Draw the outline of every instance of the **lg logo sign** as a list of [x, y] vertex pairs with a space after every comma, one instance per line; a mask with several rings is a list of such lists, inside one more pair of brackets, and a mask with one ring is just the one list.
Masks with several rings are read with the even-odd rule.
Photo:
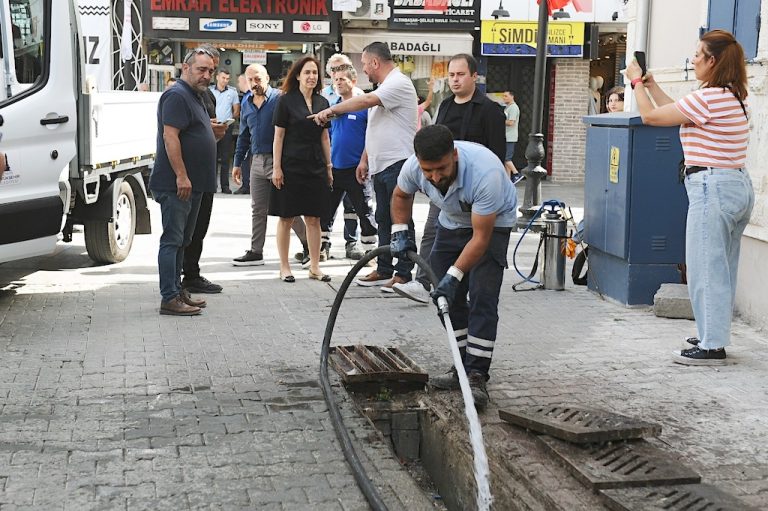
[[312, 21], [306, 20], [304, 21], [293, 21], [293, 33], [304, 34], [330, 34], [330, 22], [326, 21]]

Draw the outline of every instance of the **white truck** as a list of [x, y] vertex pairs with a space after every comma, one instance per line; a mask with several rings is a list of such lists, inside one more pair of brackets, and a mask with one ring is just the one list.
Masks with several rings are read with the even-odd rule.
[[129, 253], [135, 234], [151, 233], [145, 181], [154, 160], [156, 138], [156, 110], [159, 93], [132, 91], [97, 91], [86, 84], [85, 65], [89, 57], [88, 38], [82, 38], [75, 0], [0, 0], [0, 152], [6, 153], [10, 167], [0, 182], [0, 263], [53, 252], [58, 241], [72, 241], [72, 225], [82, 224], [88, 255], [98, 263], [121, 262]]

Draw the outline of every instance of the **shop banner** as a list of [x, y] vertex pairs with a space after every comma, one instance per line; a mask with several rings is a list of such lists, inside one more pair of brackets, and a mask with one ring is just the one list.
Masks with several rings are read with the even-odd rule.
[[[616, 22], [627, 23], [627, 0], [571, 0], [568, 5], [562, 8], [562, 14], [567, 15], [567, 20], [573, 22], [590, 22], [605, 23]], [[501, 7], [510, 13], [508, 18], [497, 18], [500, 20], [529, 21], [538, 22], [539, 0], [500, 0], [480, 0], [480, 20], [494, 20], [493, 12]]]
[[450, 56], [460, 53], [472, 53], [473, 36], [467, 33], [449, 33], [427, 32], [418, 33], [385, 31], [349, 31], [342, 33], [342, 48], [345, 53], [361, 53], [364, 47], [373, 42], [377, 41], [384, 42], [389, 48], [391, 53], [395, 55], [413, 55]]
[[111, 37], [111, 11], [110, 0], [78, 0], [78, 12], [79, 10], [82, 36], [81, 43], [85, 60], [85, 70], [86, 76], [91, 76], [98, 90], [103, 91], [112, 90], [113, 86], [112, 78]]
[[449, 30], [472, 31], [476, 25], [476, 20], [480, 5], [480, 0], [391, 0], [390, 4], [392, 13], [388, 23], [388, 29], [433, 30]]
[[[531, 56], [535, 58], [537, 46], [538, 23], [534, 22], [490, 21], [483, 20], [481, 24], [481, 55]], [[584, 23], [578, 22], [550, 22], [548, 26], [548, 34], [547, 55], [551, 57], [582, 57], [585, 39], [584, 34]]]
[[[192, 39], [231, 41], [236, 40], [322, 42], [337, 42], [339, 30], [339, 13], [333, 10], [333, 0], [142, 0], [145, 36], [155, 39], [187, 40]], [[162, 20], [173, 19], [174, 23], [170, 26]]]

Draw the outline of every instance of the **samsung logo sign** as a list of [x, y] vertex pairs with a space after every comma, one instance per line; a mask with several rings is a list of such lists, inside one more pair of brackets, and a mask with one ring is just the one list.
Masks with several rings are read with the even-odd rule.
[[232, 32], [237, 32], [237, 20], [233, 19], [223, 19], [201, 18], [199, 21], [199, 27], [200, 31]]

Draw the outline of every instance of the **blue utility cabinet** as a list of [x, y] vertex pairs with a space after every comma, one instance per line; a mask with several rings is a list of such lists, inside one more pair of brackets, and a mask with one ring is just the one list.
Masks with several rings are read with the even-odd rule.
[[654, 295], [662, 283], [682, 281], [678, 265], [685, 262], [685, 227], [688, 202], [684, 185], [679, 181], [678, 168], [683, 157], [678, 127], [655, 127], [643, 125], [638, 113], [621, 113], [586, 116], [583, 121], [588, 125], [587, 136], [585, 186], [585, 239], [590, 248], [589, 257], [588, 288], [625, 305], [652, 304]]

